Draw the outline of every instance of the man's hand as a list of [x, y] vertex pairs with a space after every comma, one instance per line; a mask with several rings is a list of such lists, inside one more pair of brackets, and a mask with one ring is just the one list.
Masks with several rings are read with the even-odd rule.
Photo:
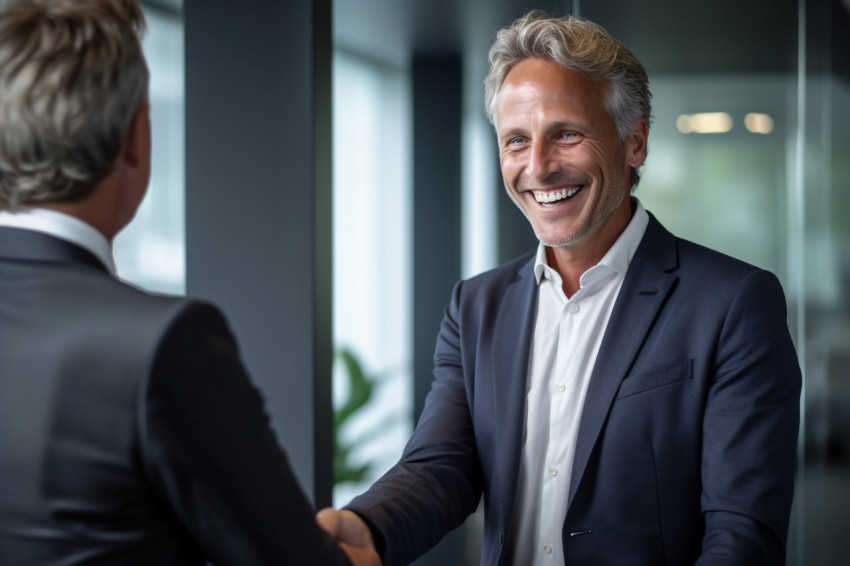
[[381, 561], [375, 549], [370, 529], [362, 519], [350, 510], [338, 510], [331, 508], [325, 508], [317, 514], [316, 519], [319, 526], [339, 541], [342, 548], [356, 566], [381, 566]]
[[354, 566], [383, 566], [380, 557], [374, 549], [359, 548], [340, 542], [340, 546], [347, 555]]

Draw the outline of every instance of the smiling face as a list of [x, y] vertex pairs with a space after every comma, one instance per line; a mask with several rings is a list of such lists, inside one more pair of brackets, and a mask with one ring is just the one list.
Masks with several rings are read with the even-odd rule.
[[496, 113], [501, 168], [507, 192], [529, 220], [538, 238], [547, 246], [590, 254], [598, 260], [626, 227], [631, 217], [629, 193], [629, 168], [642, 165], [646, 155], [647, 124], [643, 119], [639, 121], [624, 143], [619, 142], [615, 124], [603, 106], [604, 86], [547, 60], [532, 58], [518, 63], [508, 74], [498, 94]]

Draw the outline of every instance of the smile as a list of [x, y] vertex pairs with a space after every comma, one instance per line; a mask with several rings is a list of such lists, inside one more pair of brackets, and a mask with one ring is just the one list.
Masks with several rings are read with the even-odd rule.
[[584, 185], [580, 185], [569, 189], [564, 189], [556, 191], [546, 192], [540, 192], [534, 191], [533, 193], [537, 202], [543, 204], [552, 204], [570, 198], [582, 189]]

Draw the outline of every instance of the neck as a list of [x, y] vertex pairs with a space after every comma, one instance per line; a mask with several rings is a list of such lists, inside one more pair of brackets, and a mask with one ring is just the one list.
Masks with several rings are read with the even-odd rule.
[[74, 217], [88, 224], [100, 232], [111, 243], [117, 232], [109, 221], [110, 219], [104, 208], [103, 204], [97, 199], [88, 198], [80, 201], [39, 203], [39, 207], [66, 214]]
[[630, 197], [626, 197], [628, 202], [614, 210], [601, 226], [593, 233], [589, 234], [577, 242], [564, 246], [552, 247], [546, 246], [546, 257], [548, 265], [553, 269], [558, 272], [562, 279], [565, 296], [570, 297], [580, 289], [580, 278], [586, 271], [598, 264], [624, 231], [630, 222], [635, 209], [635, 204]]

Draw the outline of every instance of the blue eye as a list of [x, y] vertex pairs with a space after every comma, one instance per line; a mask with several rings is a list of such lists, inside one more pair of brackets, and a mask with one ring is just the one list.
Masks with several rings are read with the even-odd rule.
[[572, 131], [564, 131], [557, 135], [557, 141], [562, 142], [570, 145], [577, 144], [583, 139], [582, 135], [576, 132]]
[[510, 138], [507, 142], [506, 146], [517, 146], [521, 144], [525, 143], [525, 139], [521, 137], [513, 137], [515, 138]]

